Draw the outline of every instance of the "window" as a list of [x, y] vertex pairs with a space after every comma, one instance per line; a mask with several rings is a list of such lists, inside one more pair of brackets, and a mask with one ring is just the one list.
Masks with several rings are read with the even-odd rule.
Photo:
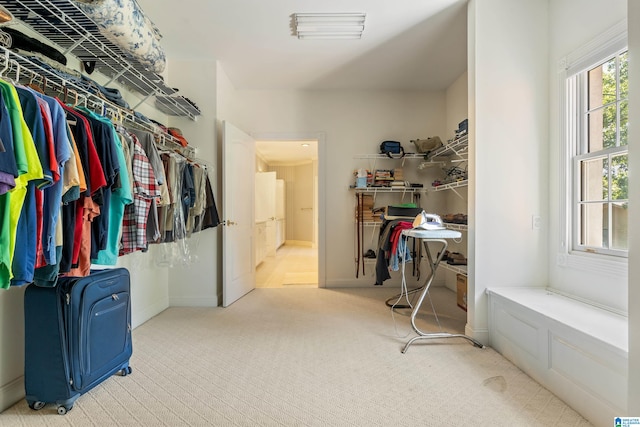
[[583, 70], [569, 76], [567, 80], [568, 93], [569, 125], [568, 133], [570, 146], [572, 197], [571, 209], [569, 209], [570, 251], [574, 251], [622, 257], [627, 257], [628, 203], [628, 57], [626, 48], [604, 58]]

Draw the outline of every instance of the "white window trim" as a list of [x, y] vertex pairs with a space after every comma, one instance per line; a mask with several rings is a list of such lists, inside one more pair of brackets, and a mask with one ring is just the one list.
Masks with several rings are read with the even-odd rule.
[[576, 141], [575, 125], [577, 118], [578, 111], [568, 111], [568, 99], [575, 99], [575, 92], [578, 88], [567, 83], [567, 77], [588, 69], [594, 63], [593, 58], [599, 56], [603, 58], [624, 49], [628, 45], [627, 30], [627, 22], [623, 20], [585, 45], [560, 60], [559, 65], [560, 122], [558, 139], [560, 143], [559, 168], [559, 218], [558, 251], [556, 259], [557, 266], [593, 273], [604, 274], [613, 277], [627, 278], [628, 272], [628, 263], [626, 257], [612, 256], [574, 251], [570, 251], [572, 233], [570, 229], [571, 225], [570, 217], [572, 212], [574, 179], [570, 162], [572, 158], [572, 146], [565, 141]]

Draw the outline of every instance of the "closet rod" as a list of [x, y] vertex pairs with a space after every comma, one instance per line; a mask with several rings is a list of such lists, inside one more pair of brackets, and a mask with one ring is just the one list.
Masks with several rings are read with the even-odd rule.
[[43, 67], [12, 51], [0, 45], [0, 52], [4, 53], [0, 55], [1, 67], [0, 76], [7, 76], [7, 72], [11, 71], [13, 64], [16, 75], [15, 81], [19, 84], [20, 73], [25, 69], [33, 78], [40, 77], [44, 86], [51, 85], [59, 89], [59, 94], [67, 93], [70, 89], [77, 99], [76, 105], [80, 104], [112, 119], [125, 120], [157, 136], [163, 142], [168, 142], [174, 145], [173, 149], [178, 150], [180, 154], [189, 159], [195, 160], [195, 151], [193, 147], [184, 147], [173, 137], [152, 124], [145, 121], [136, 116], [133, 110], [125, 109], [84, 89], [54, 72]]

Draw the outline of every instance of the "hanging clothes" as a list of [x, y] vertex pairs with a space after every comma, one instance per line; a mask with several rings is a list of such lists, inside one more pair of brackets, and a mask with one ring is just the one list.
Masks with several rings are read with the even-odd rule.
[[71, 107], [52, 97], [27, 87], [0, 80], [0, 287], [19, 286], [34, 283], [39, 286], [55, 286], [59, 276], [87, 276], [93, 264], [116, 265], [119, 256], [136, 251], [147, 251], [149, 243], [180, 242], [179, 251], [174, 254], [188, 261], [188, 238], [194, 233], [220, 224], [207, 169], [174, 151], [159, 153], [154, 133], [113, 125], [110, 120], [84, 107]]
[[95, 257], [92, 256], [92, 262], [102, 265], [115, 265], [119, 254], [120, 238], [120, 232], [123, 219], [125, 206], [133, 202], [133, 197], [131, 190], [130, 176], [126, 173], [127, 169], [122, 144], [113, 124], [106, 118], [84, 110], [95, 123], [99, 122], [103, 125], [102, 130], [107, 130], [109, 134], [103, 134], [106, 138], [102, 142], [110, 145], [111, 153], [115, 158], [111, 158], [113, 174], [106, 172], [112, 177], [111, 191], [104, 191], [105, 199], [109, 201], [107, 209], [100, 217], [104, 229], [100, 228], [98, 233], [104, 233], [104, 245], [100, 247]]
[[147, 250], [148, 245], [147, 238], [147, 219], [152, 206], [152, 202], [161, 196], [153, 168], [136, 134], [132, 133], [130, 137], [133, 143], [132, 169], [133, 177], [133, 188], [134, 202], [126, 207], [123, 222], [122, 245], [120, 253], [122, 255], [141, 250]]
[[15, 180], [15, 188], [3, 195], [4, 199], [1, 203], [0, 214], [4, 216], [0, 220], [0, 224], [6, 225], [2, 232], [7, 233], [8, 241], [2, 257], [3, 264], [0, 269], [0, 287], [5, 288], [10, 287], [10, 280], [13, 276], [11, 271], [15, 250], [16, 235], [18, 226], [18, 222], [27, 193], [27, 188], [29, 181], [43, 179], [43, 172], [31, 134], [25, 122], [16, 89], [6, 81], [0, 79], [0, 91], [7, 109], [12, 131], [14, 152], [18, 174]]
[[13, 262], [11, 267], [13, 277], [10, 283], [13, 287], [31, 283], [34, 279], [34, 272], [38, 250], [41, 246], [40, 240], [43, 220], [41, 207], [37, 208], [36, 190], [41, 190], [53, 185], [55, 177], [59, 179], [59, 175], [54, 176], [51, 169], [49, 140], [45, 132], [44, 119], [37, 97], [29, 90], [21, 87], [16, 87], [24, 117], [33, 139], [43, 171], [43, 178], [39, 180], [33, 180], [29, 182], [17, 228]]

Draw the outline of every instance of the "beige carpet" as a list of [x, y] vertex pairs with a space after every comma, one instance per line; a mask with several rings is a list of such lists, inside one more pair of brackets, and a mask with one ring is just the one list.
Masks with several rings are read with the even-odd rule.
[[[277, 289], [257, 289], [227, 308], [171, 308], [134, 330], [133, 373], [126, 377], [114, 377], [78, 399], [73, 409], [64, 416], [57, 415], [53, 404], [34, 412], [23, 400], [0, 415], [0, 426], [368, 426], [589, 426], [588, 422], [561, 401], [491, 349], [479, 349], [461, 339], [416, 343], [404, 355], [399, 351], [411, 335], [406, 310], [393, 316], [383, 302], [396, 292], [391, 288], [336, 290], [290, 287]], [[444, 327], [461, 332], [463, 312], [455, 306], [455, 295], [446, 289], [433, 289], [434, 300]], [[433, 321], [432, 316], [425, 314], [420, 321]]]

